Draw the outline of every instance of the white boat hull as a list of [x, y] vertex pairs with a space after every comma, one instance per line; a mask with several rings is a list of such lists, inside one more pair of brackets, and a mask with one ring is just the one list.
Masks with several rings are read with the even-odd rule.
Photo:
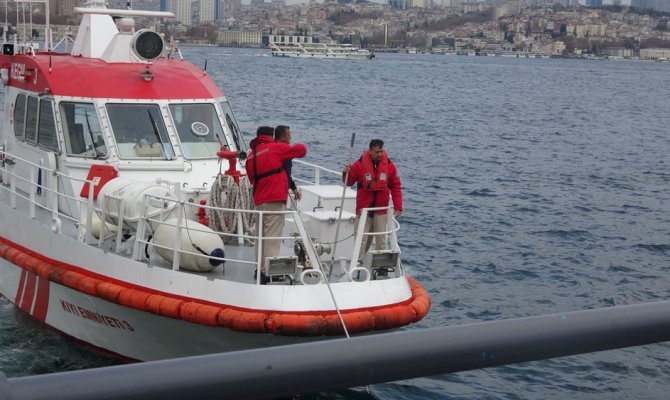
[[[303, 312], [321, 307], [323, 312], [332, 311], [332, 302], [326, 292], [326, 285], [267, 286], [243, 284], [223, 280], [212, 289], [212, 282], [198, 274], [184, 273], [146, 265], [76, 241], [65, 235], [53, 233], [37, 220], [27, 219], [19, 212], [4, 204], [0, 204], [3, 223], [0, 227], [0, 244], [12, 243], [12, 253], [0, 249], [0, 293], [25, 312], [61, 332], [88, 344], [129, 359], [144, 361], [239, 350], [326, 339], [337, 337], [332, 335], [296, 336], [246, 332], [169, 317], [130, 307], [56, 283], [51, 275], [43, 276], [26, 268], [23, 261], [32, 254], [48, 254], [52, 264], [59, 265], [70, 270], [97, 270], [113, 277], [116, 270], [120, 277], [125, 275], [131, 287], [139, 287], [132, 279], [144, 279], [145, 291], [163, 294], [172, 286], [172, 294], [183, 299], [190, 293], [205, 292], [205, 287], [197, 289], [199, 279], [209, 283], [209, 291], [222, 291], [221, 304], [248, 309], [291, 311]], [[399, 303], [412, 295], [406, 279], [391, 279], [383, 281], [334, 285], [335, 295], [345, 307], [349, 307], [347, 299], [355, 299], [360, 307], [362, 295], [370, 301], [387, 296], [388, 304]], [[180, 277], [181, 282], [170, 281]], [[325, 299], [321, 305], [318, 299]], [[396, 301], [390, 300], [399, 295]], [[166, 274], [165, 283], [162, 274]]]
[[104, 350], [135, 360], [145, 361], [254, 348], [295, 343], [300, 338], [263, 334], [242, 333], [221, 327], [212, 327], [164, 317], [118, 305], [71, 289], [50, 281], [18, 267], [0, 258], [0, 272], [3, 276], [1, 294], [11, 300], [26, 313], [67, 335]]

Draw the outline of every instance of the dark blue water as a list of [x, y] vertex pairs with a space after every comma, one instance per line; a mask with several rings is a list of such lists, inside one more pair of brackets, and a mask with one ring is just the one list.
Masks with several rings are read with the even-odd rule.
[[[258, 125], [290, 124], [294, 141], [304, 141], [309, 146], [308, 160], [339, 170], [347, 158], [351, 133], [356, 132], [356, 155], [375, 137], [382, 138], [403, 179], [405, 211], [401, 219], [404, 266], [430, 291], [434, 308], [417, 327], [432, 327], [670, 299], [670, 100], [670, 63], [653, 63], [379, 54], [372, 62], [272, 58], [263, 50], [184, 48], [185, 57], [202, 67], [208, 58], [208, 73], [225, 91], [244, 131], [253, 132]], [[303, 397], [312, 399], [666, 399], [670, 386], [670, 345], [660, 344], [406, 381]], [[0, 370], [13, 376], [92, 367], [116, 362], [88, 352], [20, 317], [3, 299], [0, 322]]]

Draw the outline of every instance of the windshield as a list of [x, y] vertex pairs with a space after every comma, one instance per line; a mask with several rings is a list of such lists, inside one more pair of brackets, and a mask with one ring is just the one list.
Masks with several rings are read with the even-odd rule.
[[185, 158], [210, 158], [215, 157], [222, 144], [226, 144], [226, 139], [215, 108], [213, 104], [171, 104], [169, 107], [172, 118], [180, 140], [183, 154]]
[[240, 130], [231, 108], [228, 102], [223, 101], [220, 103], [223, 113], [225, 122], [229, 129], [232, 135], [236, 149], [242, 151], [248, 151], [248, 147], [244, 141]]
[[117, 143], [120, 158], [161, 158], [170, 160], [175, 158], [174, 150], [170, 142], [159, 106], [155, 104], [107, 104], [106, 107], [114, 137]]
[[107, 158], [107, 148], [104, 141], [97, 114], [94, 105], [90, 103], [60, 102], [60, 108], [61, 120], [63, 128], [67, 154], [73, 156], [99, 158]]

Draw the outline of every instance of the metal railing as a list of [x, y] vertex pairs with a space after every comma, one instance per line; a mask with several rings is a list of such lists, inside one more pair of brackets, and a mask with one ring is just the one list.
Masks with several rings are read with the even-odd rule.
[[[300, 210], [289, 210], [280, 212], [232, 209], [186, 202], [178, 184], [159, 180], [156, 182], [171, 187], [177, 199], [144, 194], [143, 208], [137, 221], [130, 224], [126, 217], [126, 209], [131, 206], [121, 197], [106, 192], [103, 200], [94, 201], [95, 183], [90, 180], [74, 178], [50, 167], [56, 161], [38, 164], [10, 154], [0, 148], [2, 182], [0, 189], [6, 191], [12, 208], [17, 209], [17, 201], [25, 201], [25, 207], [18, 207], [19, 211], [26, 210], [30, 218], [35, 219], [40, 209], [51, 215], [51, 229], [57, 233], [62, 233], [63, 221], [76, 228], [68, 229], [67, 233], [75, 232], [79, 241], [149, 264], [153, 261], [141, 249], [148, 246], [159, 247], [173, 252], [172, 267], [174, 271], [180, 271], [180, 258], [185, 255], [250, 266], [261, 272], [263, 248], [269, 240], [291, 241], [302, 240], [312, 275], [319, 277], [317, 284], [327, 280], [329, 266], [322, 262], [311, 235], [304, 227]], [[270, 215], [282, 214], [286, 220], [293, 221], [293, 235], [273, 237], [264, 236], [262, 230], [256, 229], [257, 233], [244, 232], [240, 227], [234, 232], [206, 230], [197, 225], [190, 216], [194, 216], [199, 208], [234, 214], [240, 223], [243, 214], [252, 215], [258, 226], [262, 226], [263, 219]], [[345, 271], [351, 281], [362, 242], [371, 235], [382, 235], [392, 250], [400, 252], [397, 241], [398, 222], [392, 217], [394, 211], [390, 206], [364, 209], [358, 224], [352, 251], [352, 257]], [[188, 232], [217, 235], [239, 243], [255, 243], [256, 256], [249, 259], [214, 256], [182, 249], [182, 232], [185, 228]], [[150, 242], [148, 233], [163, 225], [172, 225], [167, 219], [176, 213], [176, 222], [172, 226], [176, 231], [173, 246]], [[386, 231], [382, 232], [362, 232], [368, 217], [366, 212], [384, 210], [389, 214]], [[306, 180], [301, 181], [317, 185], [321, 184], [322, 172], [339, 177], [339, 172], [313, 164], [299, 161], [314, 171], [313, 182]], [[88, 197], [84, 198], [68, 195], [70, 188], [88, 183]], [[149, 213], [148, 203], [157, 201], [167, 205], [159, 212]], [[100, 229], [94, 232], [93, 227], [99, 219]], [[303, 273], [310, 270], [307, 265], [303, 265]], [[260, 284], [260, 274], [257, 274], [256, 283]], [[16, 169], [29, 176], [22, 176]]]

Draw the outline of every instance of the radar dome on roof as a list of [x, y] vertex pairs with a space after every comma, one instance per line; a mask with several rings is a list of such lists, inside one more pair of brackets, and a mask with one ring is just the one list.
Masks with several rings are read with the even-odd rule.
[[116, 22], [117, 27], [121, 33], [132, 33], [134, 30], [135, 26], [134, 19], [129, 17], [122, 17], [124, 18], [119, 18]]

